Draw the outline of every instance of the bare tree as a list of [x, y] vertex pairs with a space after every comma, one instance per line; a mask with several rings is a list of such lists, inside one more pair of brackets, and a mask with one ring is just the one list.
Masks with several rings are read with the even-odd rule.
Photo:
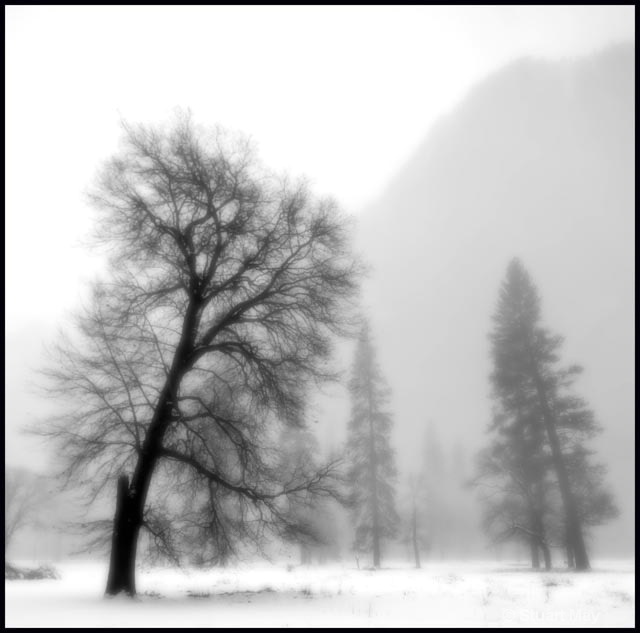
[[350, 308], [357, 289], [361, 266], [352, 255], [348, 222], [331, 199], [315, 199], [304, 183], [292, 183], [269, 172], [258, 164], [248, 141], [218, 129], [198, 129], [187, 116], [181, 116], [171, 129], [126, 126], [123, 150], [104, 166], [91, 198], [101, 214], [96, 239], [110, 249], [109, 276], [95, 283], [90, 304], [78, 319], [77, 341], [65, 337], [56, 348], [55, 364], [48, 370], [53, 395], [61, 396], [62, 410], [41, 432], [56, 438], [66, 459], [65, 476], [88, 485], [95, 496], [118, 480], [107, 594], [134, 593], [136, 548], [141, 527], [169, 555], [179, 558], [186, 531], [208, 538], [215, 556], [227, 556], [237, 540], [249, 537], [259, 544], [269, 528], [286, 529], [285, 497], [334, 494], [331, 479], [338, 463], [327, 463], [314, 472], [284, 481], [277, 466], [277, 439], [282, 428], [303, 426], [309, 386], [336, 376], [330, 366], [334, 337], [351, 334]]
[[508, 540], [519, 540], [530, 546], [532, 568], [539, 569], [540, 565], [539, 551], [543, 556], [545, 569], [551, 569], [551, 549], [545, 526], [547, 510], [545, 501], [549, 484], [538, 467], [536, 456], [532, 451], [532, 443], [524, 437], [522, 425], [514, 425], [510, 428], [500, 428], [501, 437], [494, 437], [491, 444], [478, 455], [477, 466], [478, 475], [471, 483], [479, 490], [483, 508], [483, 526], [495, 545]]
[[44, 506], [45, 498], [45, 490], [41, 477], [27, 469], [15, 467], [5, 467], [5, 555], [10, 544], [17, 533], [24, 528], [35, 523]]
[[417, 569], [421, 568], [420, 555], [420, 548], [426, 539], [424, 532], [424, 510], [420, 505], [421, 496], [424, 496], [424, 483], [423, 478], [424, 472], [417, 476], [414, 472], [410, 472], [406, 480], [403, 501], [403, 515], [405, 532], [403, 536], [403, 542], [410, 543], [412, 549], [415, 566]]
[[449, 509], [450, 501], [448, 497], [450, 482], [445, 466], [445, 457], [437, 426], [433, 420], [429, 420], [425, 430], [420, 477], [422, 489], [420, 496], [420, 503], [423, 516], [423, 525], [427, 533], [428, 548], [433, 556], [437, 553], [440, 558], [444, 556], [449, 535]]

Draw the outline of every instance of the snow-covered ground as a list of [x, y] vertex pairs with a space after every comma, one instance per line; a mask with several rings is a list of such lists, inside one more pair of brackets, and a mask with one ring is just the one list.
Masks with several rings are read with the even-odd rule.
[[210, 627], [421, 626], [613, 626], [632, 627], [635, 621], [635, 562], [595, 562], [593, 572], [584, 574], [564, 572], [536, 573], [515, 565], [481, 562], [426, 562], [421, 571], [396, 565], [377, 571], [358, 570], [346, 565], [307, 567], [263, 564], [205, 571], [166, 569], [141, 570], [138, 575], [138, 598], [103, 598], [106, 568], [104, 563], [75, 562], [56, 565], [62, 579], [5, 581], [5, 625], [11, 627], [119, 627]]

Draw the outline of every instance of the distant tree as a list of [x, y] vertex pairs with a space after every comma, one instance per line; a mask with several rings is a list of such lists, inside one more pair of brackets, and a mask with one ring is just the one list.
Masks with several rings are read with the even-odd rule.
[[351, 396], [351, 415], [348, 426], [347, 454], [348, 464], [348, 478], [355, 521], [355, 551], [372, 552], [374, 567], [379, 568], [381, 560], [381, 541], [395, 535], [399, 519], [395, 507], [395, 483], [397, 475], [394, 452], [391, 443], [392, 418], [388, 408], [390, 392], [376, 359], [369, 326], [365, 323], [358, 340], [349, 388]]
[[503, 418], [495, 416], [491, 444], [479, 456], [475, 484], [480, 488], [483, 505], [483, 525], [495, 545], [510, 539], [524, 541], [530, 548], [532, 568], [540, 568], [539, 552], [542, 552], [546, 569], [551, 568], [551, 551], [545, 524], [547, 480], [545, 468], [541, 467], [543, 460], [538, 443], [527, 442], [525, 437], [526, 425], [516, 423], [506, 424]]
[[478, 541], [478, 530], [475, 499], [470, 484], [470, 465], [465, 447], [460, 440], [456, 440], [453, 444], [449, 453], [450, 457], [449, 461], [450, 467], [448, 479], [451, 485], [448, 495], [451, 502], [449, 506], [450, 523], [448, 529], [450, 536], [451, 552], [466, 558], [477, 545]]
[[[526, 472], [533, 476], [525, 482], [538, 488], [533, 494], [534, 505], [540, 500], [543, 477], [536, 469], [543, 468], [547, 451], [549, 464], [554, 472], [564, 517], [566, 539], [577, 569], [584, 570], [590, 567], [584, 539], [584, 512], [580, 511], [576, 472], [572, 477], [569, 454], [577, 447], [582, 447], [599, 430], [583, 399], [573, 395], [572, 386], [581, 369], [575, 365], [564, 367], [559, 365], [559, 354], [562, 338], [541, 325], [540, 302], [538, 292], [521, 262], [515, 258], [508, 266], [506, 278], [502, 285], [491, 336], [494, 369], [491, 377], [494, 396], [503, 430], [508, 429], [511, 435], [503, 434], [508, 455], [506, 465], [511, 464], [518, 474]], [[539, 516], [530, 522], [530, 530], [538, 533]], [[519, 444], [523, 448], [518, 455]]]
[[[286, 503], [287, 507], [283, 514], [286, 519], [283, 523], [282, 536], [286, 541], [297, 543], [300, 548], [300, 564], [310, 564], [313, 552], [323, 551], [334, 544], [336, 536], [330, 521], [331, 515], [330, 500], [303, 492], [295, 497], [290, 497]], [[320, 446], [311, 429], [287, 429], [282, 432], [279, 444], [280, 448], [280, 465], [283, 481], [296, 481], [302, 478], [310, 478], [318, 469], [321, 462]], [[337, 486], [334, 498], [344, 501]]]
[[436, 550], [441, 558], [444, 554], [448, 519], [448, 490], [450, 482], [445, 471], [445, 461], [444, 452], [435, 423], [429, 419], [425, 432], [423, 446], [423, 461], [419, 477], [422, 490], [419, 496], [420, 503], [423, 509], [424, 525], [426, 533], [426, 548], [433, 554]]
[[416, 474], [412, 472], [405, 479], [401, 501], [401, 528], [402, 532], [401, 541], [409, 546], [416, 568], [421, 568], [421, 551], [425, 549], [428, 542], [425, 523], [425, 515], [424, 498], [425, 488], [423, 478], [424, 473]]
[[107, 278], [96, 282], [88, 306], [78, 320], [77, 337], [62, 338], [49, 369], [50, 394], [60, 398], [60, 413], [40, 430], [57, 440], [69, 481], [84, 483], [93, 495], [118, 482], [107, 593], [135, 593], [135, 563], [139, 532], [142, 528], [170, 554], [184, 541], [183, 530], [194, 530], [210, 541], [212, 557], [226, 557], [239, 541], [251, 539], [257, 543], [286, 520], [282, 510], [285, 498], [303, 494], [330, 495], [337, 463], [322, 464], [312, 476], [306, 472], [297, 480], [282, 481], [277, 466], [279, 430], [299, 427], [304, 419], [309, 387], [333, 376], [329, 366], [334, 337], [352, 333], [350, 306], [357, 288], [361, 267], [351, 252], [349, 224], [332, 200], [315, 198], [304, 184], [277, 177], [258, 164], [247, 140], [220, 130], [196, 128], [188, 116], [180, 117], [171, 129], [125, 126], [124, 147], [102, 170], [91, 198], [101, 214], [96, 239], [111, 251]]
[[27, 469], [18, 467], [5, 467], [5, 557], [8, 548], [16, 534], [26, 527], [36, 525], [46, 507], [48, 498], [46, 481], [39, 475]]

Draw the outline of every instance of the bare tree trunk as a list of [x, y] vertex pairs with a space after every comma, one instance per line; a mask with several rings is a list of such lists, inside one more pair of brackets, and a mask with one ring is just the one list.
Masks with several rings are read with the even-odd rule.
[[198, 304], [192, 300], [187, 307], [180, 341], [175, 352], [171, 368], [160, 396], [140, 452], [130, 485], [126, 475], [121, 475], [118, 480], [118, 488], [110, 564], [106, 593], [112, 595], [122, 592], [135, 595], [135, 565], [138, 535], [142, 525], [147, 494], [151, 480], [162, 446], [162, 439], [169, 422], [173, 405], [173, 399], [188, 362], [198, 310]]
[[529, 540], [530, 540], [530, 545], [531, 559], [532, 569], [539, 569], [540, 565], [538, 547], [538, 541], [537, 537], [532, 535]]
[[534, 503], [532, 499], [530, 487], [527, 490], [527, 501], [529, 520], [528, 529], [523, 530], [528, 537], [531, 561], [531, 567], [536, 570], [540, 568], [540, 563], [538, 545], [540, 538], [538, 530], [539, 524], [538, 517]]
[[542, 551], [545, 566], [545, 570], [549, 570], [551, 566], [551, 559], [549, 547], [546, 542], [544, 526], [540, 511], [534, 506], [532, 509], [531, 528], [532, 532], [531, 538], [532, 558], [532, 566], [535, 570], [540, 568], [539, 550]]
[[568, 541], [573, 550], [576, 570], [588, 570], [590, 566], [574, 496], [571, 489], [566, 466], [555, 427], [555, 420], [547, 401], [544, 384], [534, 367], [534, 378], [542, 410], [544, 422], [551, 449], [552, 457], [560, 491], [566, 515]]
[[543, 539], [539, 544], [540, 548], [542, 549], [544, 561], [545, 569], [548, 572], [551, 568], [551, 557], [550, 550], [548, 546]]
[[133, 596], [136, 592], [135, 585], [135, 567], [138, 535], [143, 522], [144, 505], [156, 461], [161, 431], [153, 432], [154, 426], [152, 422], [130, 485], [127, 475], [121, 475], [118, 480], [116, 507], [109, 572], [106, 593], [112, 595], [123, 592]]
[[543, 490], [540, 486], [537, 486], [535, 490], [534, 515], [534, 522], [535, 530], [539, 535], [539, 540], [538, 545], [542, 552], [544, 561], [545, 569], [547, 571], [551, 569], [551, 556], [550, 549], [547, 542], [544, 521], [543, 521], [545, 502]]
[[373, 523], [372, 528], [373, 550], [373, 565], [375, 569], [380, 567], [380, 533], [377, 480], [377, 458], [375, 444], [375, 439], [373, 425], [373, 413], [372, 408], [373, 396], [371, 388], [371, 376], [368, 376], [368, 392], [370, 439], [371, 482], [372, 484], [372, 515]]
[[547, 429], [552, 441], [552, 453], [557, 474], [559, 486], [564, 503], [568, 528], [569, 544], [573, 552], [575, 561], [575, 568], [578, 570], [588, 570], [590, 566], [580, 523], [575, 505], [575, 501], [571, 491], [567, 473], [555, 430], [550, 424]]
[[[380, 543], [379, 526], [378, 513], [377, 494], [374, 498], [373, 519], [373, 565], [376, 569], [380, 567]], [[377, 490], [377, 486], [374, 480], [374, 486]]]
[[417, 539], [417, 520], [415, 502], [415, 498], [413, 501], [412, 524], [412, 535], [415, 563], [416, 568], [420, 569], [421, 566], [420, 561], [420, 557]]
[[534, 522], [534, 529], [538, 536], [537, 544], [542, 553], [544, 561], [545, 570], [550, 570], [551, 566], [551, 557], [550, 550], [546, 541], [545, 529], [542, 518], [539, 512], [536, 511]]
[[135, 582], [135, 564], [137, 540], [139, 528], [135, 519], [135, 513], [133, 505], [134, 500], [129, 496], [129, 481], [127, 475], [121, 475], [118, 480], [117, 489], [116, 511], [115, 512], [109, 572], [107, 583], [106, 594], [113, 595], [124, 592], [132, 596], [136, 593]]

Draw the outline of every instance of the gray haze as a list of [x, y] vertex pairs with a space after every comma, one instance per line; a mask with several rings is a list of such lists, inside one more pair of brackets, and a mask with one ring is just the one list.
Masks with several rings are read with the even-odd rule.
[[631, 552], [634, 544], [634, 276], [635, 232], [634, 201], [634, 92], [635, 88], [634, 45], [627, 43], [581, 59], [553, 62], [522, 58], [477, 84], [459, 106], [439, 121], [381, 198], [361, 217], [361, 250], [369, 255], [375, 268], [366, 296], [378, 333], [382, 362], [393, 384], [401, 455], [409, 455], [422, 436], [428, 419], [433, 419], [449, 442], [462, 442], [470, 452], [481, 440], [490, 415], [488, 401], [489, 347], [487, 337], [500, 283], [510, 257], [520, 256], [540, 288], [545, 323], [566, 337], [564, 360], [586, 366], [578, 387], [593, 407], [604, 431], [596, 448], [608, 464], [623, 516], [600, 543], [608, 551]]
[[[148, 35], [148, 14], [107, 12], [13, 8], [7, 38], [7, 151], [5, 423], [6, 462], [45, 472], [52, 457], [46, 447], [19, 433], [23, 424], [47, 413], [47, 402], [33, 392], [43, 348], [84, 296], [83, 284], [102, 264], [78, 243], [91, 227], [92, 216], [83, 194], [100, 162], [116, 149], [119, 117], [152, 122], [167, 119], [176, 105], [191, 107], [199, 123], [228, 125], [254, 135], [268, 165], [309, 175], [321, 193], [332, 193], [358, 217], [358, 249], [373, 267], [362, 298], [372, 322], [381, 362], [393, 390], [398, 466], [405, 473], [420, 457], [428, 421], [433, 421], [447, 454], [464, 454], [468, 474], [490, 416], [488, 333], [500, 283], [510, 257], [520, 256], [540, 288], [545, 323], [566, 338], [564, 360], [583, 364], [586, 370], [578, 385], [604, 428], [596, 448], [608, 467], [622, 513], [619, 520], [597, 531], [597, 553], [630, 554], [634, 547], [634, 254], [635, 15], [633, 7], [429, 8], [371, 9], [371, 13], [292, 10], [250, 14], [230, 7], [175, 15], [167, 7], [158, 9], [155, 35]], [[312, 411], [323, 446], [337, 446], [344, 438], [348, 409], [344, 389], [334, 386]], [[225, 56], [238, 33], [257, 42], [234, 57]], [[223, 25], [222, 42], [203, 37], [212, 23]], [[351, 362], [352, 345], [339, 349], [344, 367]], [[222, 58], [224, 67], [211, 85], [203, 79], [215, 73]], [[167, 54], [174, 85], [164, 80]], [[170, 53], [159, 35], [172, 33]]]

